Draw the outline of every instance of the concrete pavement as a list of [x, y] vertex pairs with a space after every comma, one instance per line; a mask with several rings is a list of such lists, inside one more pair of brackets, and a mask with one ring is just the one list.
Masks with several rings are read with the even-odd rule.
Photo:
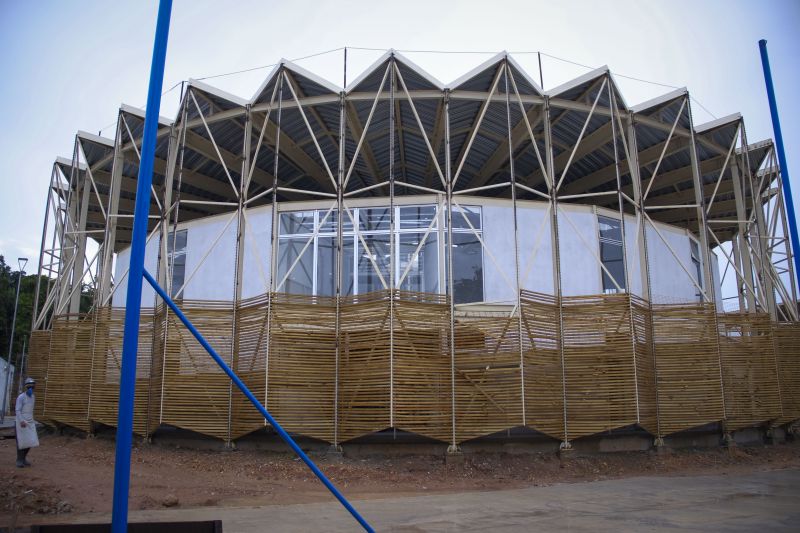
[[[800, 470], [780, 470], [731, 475], [680, 477], [644, 477], [499, 491], [457, 493], [356, 501], [355, 506], [378, 531], [403, 532], [423, 532], [490, 531], [497, 532], [545, 531], [593, 532], [598, 531], [700, 531], [706, 532], [800, 531]], [[319, 531], [334, 532], [358, 531], [358, 525], [336, 501], [326, 503], [254, 507], [182, 509], [131, 512], [130, 521], [157, 521], [222, 519], [224, 533], [299, 532]], [[111, 518], [91, 514], [91, 522]], [[81, 522], [80, 517], [72, 517], [70, 521]]]

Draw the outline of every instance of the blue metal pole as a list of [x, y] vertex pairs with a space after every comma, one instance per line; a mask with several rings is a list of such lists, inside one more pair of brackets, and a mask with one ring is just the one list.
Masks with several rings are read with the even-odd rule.
[[328, 489], [351, 514], [367, 532], [374, 533], [373, 529], [297, 444], [275, 419], [271, 415], [246, 386], [215, 351], [155, 280], [147, 271], [143, 269], [143, 276], [163, 300], [226, 374], [241, 391], [268, 421], [281, 437], [305, 463]]
[[775, 143], [779, 161], [781, 178], [784, 192], [784, 199], [788, 219], [795, 270], [796, 275], [800, 276], [800, 240], [798, 236], [797, 224], [789, 175], [788, 165], [786, 159], [783, 140], [772, 77], [767, 48], [767, 41], [763, 38], [759, 43], [760, 52], [768, 97], [775, 139]]
[[126, 533], [127, 529], [131, 449], [138, 340], [144, 262], [153, 168], [166, 52], [169, 31], [172, 0], [160, 0], [149, 84], [141, 155], [137, 186], [127, 292], [118, 412], [112, 515], [112, 533]]

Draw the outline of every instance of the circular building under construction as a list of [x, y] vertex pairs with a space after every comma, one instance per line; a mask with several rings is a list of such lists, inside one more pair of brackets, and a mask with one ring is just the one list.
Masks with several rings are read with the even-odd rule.
[[[160, 119], [145, 266], [280, 423], [290, 432], [337, 444], [392, 427], [451, 444], [518, 427], [536, 431], [563, 442], [622, 428], [636, 427], [658, 438], [714, 423], [725, 433], [748, 427], [773, 427], [800, 419], [800, 327], [779, 170], [771, 141], [749, 144], [739, 114], [695, 126], [688, 91], [679, 90], [630, 108], [606, 67], [545, 92], [505, 53], [445, 86], [404, 57], [391, 51], [344, 89], [289, 62], [281, 62], [249, 101], [198, 82], [188, 81], [176, 119]], [[40, 272], [49, 281], [38, 288], [28, 370], [42, 385], [38, 417], [91, 431], [94, 424], [116, 425], [126, 280], [144, 112], [123, 105], [113, 140], [79, 131], [72, 158], [55, 160], [43, 232]], [[165, 424], [232, 442], [266, 424], [156, 294], [144, 289], [135, 400], [135, 432], [148, 436]], [[719, 263], [736, 282], [735, 312], [723, 312]], [[81, 291], [85, 283], [93, 285], [93, 306], [81, 314]]]

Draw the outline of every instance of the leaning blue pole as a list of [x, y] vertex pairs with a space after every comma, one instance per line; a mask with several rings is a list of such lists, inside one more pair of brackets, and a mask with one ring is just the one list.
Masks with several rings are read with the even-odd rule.
[[760, 52], [768, 97], [777, 153], [780, 167], [780, 173], [784, 194], [784, 198], [790, 232], [792, 253], [794, 260], [795, 273], [800, 277], [800, 240], [798, 236], [797, 222], [793, 203], [793, 199], [781, 128], [772, 78], [767, 48], [767, 41], [763, 38], [759, 43]]
[[271, 426], [337, 499], [351, 514], [368, 533], [374, 533], [374, 530], [324, 474], [266, 409], [249, 389], [225, 362], [195, 327], [164, 290], [148, 272], [144, 269], [143, 276], [165, 303], [206, 350], [222, 370], [226, 373], [233, 383], [261, 413]]
[[145, 252], [154, 159], [167, 44], [169, 31], [172, 0], [160, 0], [150, 75], [140, 164], [138, 176], [127, 292], [118, 412], [112, 515], [112, 533], [127, 533], [129, 487], [137, 352]]

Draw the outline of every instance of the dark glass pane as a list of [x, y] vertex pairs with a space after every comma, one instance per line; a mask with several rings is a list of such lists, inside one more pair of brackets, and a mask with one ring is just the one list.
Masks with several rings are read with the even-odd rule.
[[390, 228], [390, 209], [386, 208], [361, 208], [359, 211], [359, 227], [361, 231], [388, 231]]
[[304, 211], [302, 212], [280, 213], [280, 234], [283, 235], [312, 233], [314, 230], [314, 211]]
[[[399, 287], [403, 290], [434, 293], [438, 291], [438, 250], [436, 233], [430, 232], [420, 247], [420, 243], [426, 234], [423, 233], [412, 233], [400, 234], [399, 241], [399, 276], [406, 275]], [[415, 251], [419, 248], [419, 253], [415, 255]]]
[[324, 296], [335, 296], [336, 270], [336, 237], [318, 237], [318, 244], [317, 271], [317, 295]]
[[185, 282], [186, 251], [188, 230], [181, 230], [174, 233], [169, 234], [167, 238], [167, 257], [168, 267], [172, 270], [171, 285], [171, 296], [175, 297]]
[[400, 207], [400, 229], [427, 229], [431, 224], [436, 215], [436, 206], [415, 206], [413, 207]]
[[598, 221], [600, 236], [601, 239], [607, 239], [622, 242], [621, 223], [619, 220], [613, 219], [606, 217], [598, 216]]
[[281, 239], [279, 244], [278, 271], [278, 283], [284, 282], [283, 285], [278, 287], [278, 291], [294, 294], [304, 294], [309, 295], [313, 294], [313, 243], [303, 250], [308, 240], [307, 238], [296, 238], [294, 239]]
[[482, 245], [473, 233], [454, 233], [452, 250], [453, 262], [453, 286], [455, 303], [467, 303], [483, 301]]
[[475, 230], [481, 230], [481, 208], [479, 207], [461, 206], [461, 209], [454, 207], [451, 214], [452, 220], [452, 226], [454, 230], [463, 229], [470, 230], [470, 223]]
[[623, 247], [619, 244], [613, 244], [605, 242], [601, 242], [600, 245], [601, 256], [601, 260], [605, 263], [612, 261], [623, 261]]
[[[336, 233], [337, 229], [338, 214], [337, 210], [333, 209], [324, 221], [327, 211], [320, 211], [319, 215], [320, 233]], [[346, 213], [343, 220], [343, 232], [353, 232], [353, 226], [349, 216]]]
[[351, 295], [355, 293], [355, 289], [354, 284], [355, 280], [354, 273], [354, 263], [355, 237], [349, 236], [344, 238], [343, 245], [343, 255], [342, 262], [343, 266], [342, 279], [342, 284], [341, 295]]
[[[366, 249], [360, 241], [357, 248], [358, 260], [358, 294], [385, 289], [380, 276], [388, 289], [390, 281], [389, 275], [390, 255], [390, 239], [388, 233], [379, 235], [364, 235], [363, 239], [366, 244]], [[377, 265], [378, 271], [374, 266]], [[378, 270], [381, 272], [379, 277]]]
[[[604, 292], [613, 291], [617, 291], [617, 285], [622, 289], [626, 289], [625, 276], [625, 272], [622, 246], [618, 244], [610, 244], [602, 241], [600, 244], [602, 262], [605, 267], [602, 271]], [[616, 282], [616, 286], [605, 270], [611, 274]]]

